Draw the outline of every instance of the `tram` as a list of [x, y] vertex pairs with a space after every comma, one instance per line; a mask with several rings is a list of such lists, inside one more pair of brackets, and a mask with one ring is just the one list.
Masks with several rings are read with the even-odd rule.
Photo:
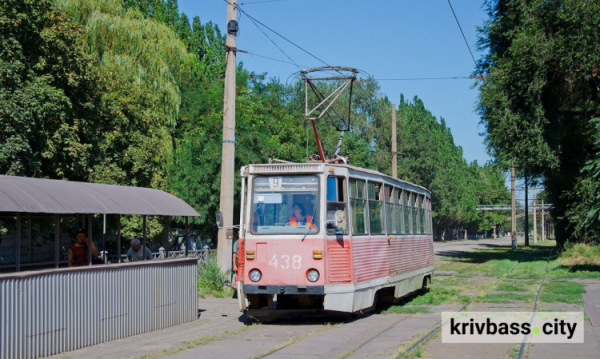
[[247, 165], [241, 168], [242, 188], [237, 287], [240, 309], [247, 312], [250, 317], [258, 318], [310, 311], [328, 313], [356, 313], [372, 308], [379, 299], [389, 301], [402, 297], [427, 285], [434, 275], [431, 209], [431, 194], [426, 188], [374, 171], [343, 164], [321, 162], [305, 163], [279, 163]]

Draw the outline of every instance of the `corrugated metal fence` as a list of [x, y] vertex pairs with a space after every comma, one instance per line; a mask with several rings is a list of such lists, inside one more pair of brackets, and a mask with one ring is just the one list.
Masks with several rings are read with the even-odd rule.
[[169, 327], [197, 319], [197, 258], [173, 259], [142, 262], [5, 274], [0, 275], [0, 358], [35, 358], [73, 350], [100, 343]]

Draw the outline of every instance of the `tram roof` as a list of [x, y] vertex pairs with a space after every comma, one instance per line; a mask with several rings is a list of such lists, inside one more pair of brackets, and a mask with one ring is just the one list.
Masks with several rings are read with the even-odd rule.
[[246, 167], [250, 173], [255, 174], [280, 173], [284, 172], [293, 173], [318, 173], [326, 171], [324, 166], [332, 167], [336, 167], [348, 169], [366, 173], [382, 177], [421, 189], [430, 194], [432, 193], [427, 188], [410, 182], [393, 177], [377, 171], [354, 166], [346, 164], [328, 163], [317, 162], [299, 163], [288, 162], [288, 163], [253, 164], [247, 166], [243, 166], [241, 170], [243, 176]]
[[156, 189], [91, 183], [0, 175], [0, 212], [19, 213], [83, 214], [127, 214], [173, 216], [200, 216], [189, 204], [173, 195]]

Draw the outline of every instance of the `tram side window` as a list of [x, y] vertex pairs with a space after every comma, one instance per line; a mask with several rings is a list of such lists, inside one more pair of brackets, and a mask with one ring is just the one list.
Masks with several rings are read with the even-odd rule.
[[400, 188], [396, 188], [394, 196], [395, 218], [397, 234], [404, 234], [404, 216], [402, 204], [402, 198], [403, 192]]
[[345, 191], [345, 178], [341, 177], [327, 177], [327, 216], [326, 225], [328, 234], [347, 234], [348, 232], [347, 217]]
[[380, 234], [384, 233], [384, 216], [383, 212], [382, 187], [381, 183], [369, 182], [368, 183], [369, 215], [370, 221], [370, 234]]
[[412, 234], [412, 210], [410, 205], [411, 199], [411, 192], [405, 191], [403, 191], [403, 196], [404, 218], [404, 233], [407, 234]]
[[419, 196], [415, 193], [413, 193], [411, 202], [413, 215], [413, 224], [412, 228], [413, 230], [412, 234], [419, 234], [419, 221], [418, 202], [418, 198]]
[[419, 214], [420, 222], [420, 233], [422, 234], [426, 234], [426, 223], [427, 221], [425, 215], [425, 201], [424, 203], [425, 198], [423, 195], [419, 195], [419, 210], [420, 216]]
[[350, 207], [352, 219], [352, 226], [353, 234], [366, 234], [366, 214], [367, 216], [366, 210], [365, 181], [354, 179], [350, 179]]
[[395, 197], [394, 196], [394, 188], [386, 184], [384, 188], [384, 193], [386, 213], [386, 225], [388, 234], [396, 234], [395, 218], [394, 211], [394, 206], [393, 202]]
[[433, 231], [432, 214], [432, 202], [431, 198], [428, 198], [428, 210], [429, 228], [429, 234], [433, 235]]

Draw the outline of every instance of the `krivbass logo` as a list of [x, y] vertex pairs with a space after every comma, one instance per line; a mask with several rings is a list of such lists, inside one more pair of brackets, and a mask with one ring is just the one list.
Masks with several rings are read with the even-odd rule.
[[582, 312], [463, 312], [459, 313], [449, 312], [442, 312], [442, 343], [520, 343], [526, 340], [531, 343], [584, 343], [584, 317]]

